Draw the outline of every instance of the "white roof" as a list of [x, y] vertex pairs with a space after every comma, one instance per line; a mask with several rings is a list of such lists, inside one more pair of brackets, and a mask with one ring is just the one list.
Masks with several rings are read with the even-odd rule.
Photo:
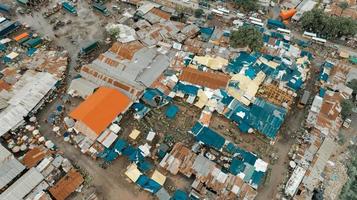
[[261, 159], [257, 159], [255, 163], [254, 164], [255, 170], [258, 171], [265, 172], [267, 169], [268, 165], [269, 164]]
[[19, 54], [15, 52], [11, 52], [11, 53], [5, 56], [10, 59], [11, 59], [11, 60], [16, 58]]
[[98, 143], [99, 142], [104, 146], [108, 148], [109, 148], [112, 143], [116, 140], [118, 136], [114, 133], [111, 131], [107, 130], [103, 132], [97, 139]]
[[292, 176], [290, 178], [287, 183], [285, 187], [285, 194], [289, 196], [294, 196], [305, 174], [306, 170], [303, 168], [299, 166], [297, 166], [293, 172]]
[[151, 142], [154, 138], [156, 134], [155, 132], [150, 131], [147, 136], [146, 139], [146, 140]]
[[18, 200], [22, 199], [29, 193], [44, 179], [43, 175], [39, 172], [38, 172], [36, 168], [32, 168], [27, 172], [8, 188], [0, 195], [0, 199], [13, 200]]
[[49, 166], [54, 159], [53, 157], [47, 157], [43, 159], [36, 167], [37, 170], [41, 172]]
[[6, 19], [7, 18], [1, 17], [0, 18], [0, 23], [4, 22]]
[[23, 118], [29, 114], [39, 103], [55, 85], [58, 82], [54, 75], [46, 72], [37, 72], [30, 70], [28, 70], [13, 87], [12, 96], [8, 101], [10, 105], [4, 110], [0, 114], [0, 137], [6, 133], [10, 130], [17, 127], [23, 120]]
[[110, 131], [111, 131], [115, 133], [116, 135], [121, 129], [121, 127], [117, 124], [113, 124], [109, 127]]

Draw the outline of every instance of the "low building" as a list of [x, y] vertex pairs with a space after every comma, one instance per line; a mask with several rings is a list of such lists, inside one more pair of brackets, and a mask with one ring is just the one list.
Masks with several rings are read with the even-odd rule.
[[336, 144], [333, 139], [330, 138], [326, 138], [317, 152], [315, 157], [311, 165], [308, 170], [307, 170], [304, 178], [302, 182], [304, 186], [308, 191], [312, 193], [315, 188], [317, 188], [320, 183], [323, 179], [323, 178], [322, 174], [327, 163], [330, 157], [335, 150]]
[[25, 170], [25, 166], [20, 163], [6, 148], [1, 145], [0, 146], [0, 190], [1, 190], [11, 182], [20, 174]]
[[306, 172], [306, 171], [307, 170], [302, 167], [298, 166], [294, 169], [293, 173], [286, 184], [285, 189], [285, 194], [291, 197], [293, 197], [297, 191], [300, 184], [303, 179]]
[[[36, 112], [42, 105], [44, 103], [45, 99], [51, 91], [55, 89], [56, 84], [58, 80], [55, 76], [49, 73], [45, 72], [37, 72], [32, 70], [28, 70], [12, 87], [12, 91], [6, 95], [8, 99], [6, 101], [8, 105], [0, 114], [0, 136], [4, 135], [7, 132], [20, 126], [24, 121], [24, 117]], [[2, 94], [0, 98], [1, 100], [3, 95]]]
[[42, 174], [35, 168], [32, 168], [28, 171], [22, 176], [14, 183], [10, 186], [0, 195], [0, 199], [13, 200], [18, 200], [22, 199], [34, 189], [44, 178]]
[[227, 85], [230, 78], [231, 77], [227, 75], [222, 73], [204, 72], [197, 69], [192, 69], [194, 68], [187, 67], [182, 70], [182, 74], [180, 75], [179, 80], [185, 82], [196, 85], [209, 88], [212, 89], [224, 89]]
[[295, 14], [292, 18], [293, 20], [298, 21], [299, 21], [305, 12], [310, 11], [314, 8], [317, 3], [316, 1], [312, 0], [305, 0], [303, 1], [299, 4], [297, 8], [297, 12]]
[[75, 170], [72, 169], [53, 186], [49, 189], [50, 194], [57, 200], [64, 200], [78, 188], [84, 181], [84, 180], [81, 174]]
[[114, 43], [112, 47], [106, 52], [102, 54], [90, 64], [83, 66], [80, 73], [83, 78], [94, 83], [99, 86], [105, 86], [115, 88], [122, 92], [135, 101], [140, 96], [145, 88], [153, 84], [170, 64], [169, 56], [161, 54], [154, 48], [149, 48], [145, 47], [138, 41], [128, 43]]
[[117, 116], [123, 113], [128, 109], [132, 102], [126, 95], [114, 89], [105, 87], [100, 87], [94, 94], [90, 96], [76, 108], [70, 113], [70, 117], [76, 120], [75, 126], [75, 130], [85, 135], [90, 139], [94, 141], [111, 123], [111, 122], [115, 120]]

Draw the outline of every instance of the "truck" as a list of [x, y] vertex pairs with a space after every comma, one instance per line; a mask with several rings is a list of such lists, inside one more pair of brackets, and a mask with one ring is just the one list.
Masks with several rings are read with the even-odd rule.
[[71, 13], [72, 14], [77, 15], [77, 11], [75, 7], [68, 2], [63, 2], [62, 4], [62, 8]]
[[304, 108], [308, 101], [310, 97], [310, 93], [311, 94], [309, 91], [305, 90], [304, 93], [301, 98], [298, 104], [298, 108]]
[[96, 42], [93, 42], [89, 44], [82, 48], [81, 49], [80, 54], [84, 54], [85, 55], [90, 53], [96, 49], [99, 45], [98, 41], [94, 41]]
[[105, 16], [109, 16], [110, 14], [108, 10], [104, 5], [105, 4], [98, 3], [94, 3], [93, 6], [94, 10], [96, 10], [103, 14]]

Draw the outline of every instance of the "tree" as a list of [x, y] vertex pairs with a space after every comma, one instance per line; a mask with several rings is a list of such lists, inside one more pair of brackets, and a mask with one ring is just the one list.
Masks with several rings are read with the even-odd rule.
[[341, 10], [340, 16], [343, 14], [344, 10], [348, 8], [349, 6], [348, 2], [344, 1], [342, 3], [341, 1], [338, 5], [339, 8], [340, 6]]
[[357, 32], [357, 22], [349, 18], [342, 17], [338, 16], [330, 16], [326, 14], [320, 9], [314, 9], [311, 11], [305, 12], [302, 17], [300, 21], [303, 29], [307, 31], [316, 32], [320, 37], [333, 38], [331, 39], [339, 38], [343, 36], [354, 36]]
[[348, 177], [347, 181], [343, 187], [341, 192], [339, 196], [339, 199], [344, 200], [355, 200], [357, 196], [357, 157], [355, 156], [357, 152], [357, 146], [355, 145], [351, 145], [349, 151], [349, 152], [351, 156], [352, 154], [351, 159], [347, 166], [347, 172], [349, 179]]
[[307, 30], [313, 32], [321, 32], [324, 28], [327, 21], [327, 19], [322, 9], [314, 9], [310, 11], [304, 13], [300, 21], [301, 21], [301, 24], [304, 30]]
[[259, 7], [257, 1], [258, 0], [234, 0], [235, 4], [241, 9], [248, 12], [249, 11], [255, 11], [259, 9]]
[[341, 114], [343, 119], [344, 119], [351, 115], [352, 113], [352, 108], [354, 107], [354, 103], [350, 100], [348, 99], [346, 99], [342, 101], [341, 106], [342, 107]]
[[202, 16], [204, 13], [205, 12], [201, 9], [196, 9], [194, 13], [195, 17], [198, 18], [202, 17]]
[[110, 36], [111, 35], [112, 37], [116, 37], [119, 36], [120, 32], [121, 32], [120, 29], [120, 25], [118, 24], [109, 24], [105, 27], [106, 29], [106, 30]]
[[251, 49], [255, 51], [259, 51], [263, 46], [263, 36], [261, 32], [259, 30], [252, 26], [241, 26], [237, 31], [233, 31], [231, 34], [230, 39], [230, 45], [235, 48], [238, 47], [244, 47], [248, 46]]

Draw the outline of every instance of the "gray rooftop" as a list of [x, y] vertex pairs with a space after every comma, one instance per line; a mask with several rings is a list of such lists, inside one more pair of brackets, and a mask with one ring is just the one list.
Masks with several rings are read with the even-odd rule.
[[22, 199], [36, 187], [44, 178], [42, 174], [35, 169], [37, 168], [32, 168], [27, 172], [13, 184], [8, 188], [0, 195], [0, 199], [13, 200], [18, 200]]
[[5, 161], [0, 164], [0, 189], [1, 189], [11, 182], [14, 178], [18, 176], [25, 168], [25, 166], [18, 161], [18, 160], [13, 157], [10, 159]]
[[170, 59], [168, 56], [160, 54], [155, 48], [148, 48], [144, 47], [136, 52], [132, 59], [133, 60], [121, 60], [117, 58], [117, 55], [112, 52], [108, 51], [104, 53], [105, 56], [120, 63], [115, 67], [109, 65], [101, 60], [97, 59], [91, 64], [90, 63], [89, 67], [97, 71], [115, 79], [121, 82], [132, 86], [139, 90], [145, 89], [145, 87], [149, 87], [168, 67], [170, 63]]
[[309, 191], [313, 191], [315, 187], [317, 187], [319, 182], [323, 180], [322, 179], [321, 175], [324, 170], [326, 164], [335, 148], [336, 148], [336, 143], [330, 138], [326, 138], [322, 144], [316, 155], [318, 157], [317, 158], [316, 162], [312, 165], [311, 165], [309, 169], [310, 171], [309, 175], [305, 176], [303, 180], [304, 185]]
[[201, 154], [197, 156], [193, 164], [192, 169], [195, 171], [197, 176], [208, 176], [208, 175], [212, 170], [215, 165], [214, 163], [202, 155]]

